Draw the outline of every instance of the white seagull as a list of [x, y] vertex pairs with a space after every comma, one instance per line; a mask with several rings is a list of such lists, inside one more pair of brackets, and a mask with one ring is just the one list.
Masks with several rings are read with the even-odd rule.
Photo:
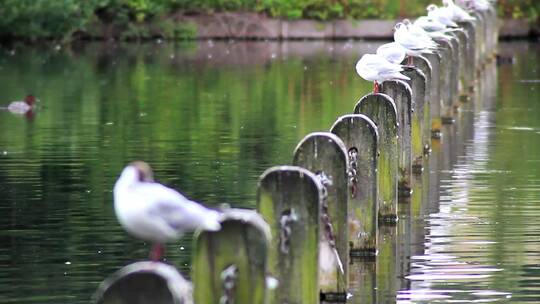
[[428, 16], [447, 26], [451, 27], [455, 27], [459, 26], [453, 21], [453, 13], [449, 8], [445, 7], [438, 7], [433, 4], [431, 4], [427, 6]]
[[422, 16], [415, 20], [413, 24], [409, 26], [409, 28], [413, 27], [415, 28], [424, 30], [428, 36], [435, 40], [435, 39], [439, 39], [447, 41], [451, 41], [451, 37], [444, 33], [455, 30], [453, 29], [449, 29], [443, 24], [439, 22], [433, 18], [426, 16]]
[[175, 240], [182, 236], [184, 232], [199, 229], [214, 231], [220, 230], [221, 226], [219, 221], [220, 215], [217, 211], [205, 208], [197, 203], [189, 200], [181, 194], [172, 189], [153, 181], [153, 174], [149, 165], [141, 161], [136, 161], [129, 164], [122, 172], [114, 187], [114, 207], [117, 218], [125, 230], [136, 237], [154, 244], [150, 256], [152, 260], [158, 261], [163, 253], [165, 242]]
[[361, 58], [356, 65], [356, 71], [360, 77], [368, 81], [374, 81], [374, 87], [373, 92], [378, 94], [379, 90], [379, 83], [388, 80], [395, 79], [410, 80], [410, 78], [400, 73], [403, 69], [401, 65], [395, 64], [388, 61], [382, 57], [378, 55], [374, 54], [364, 54]]
[[405, 58], [406, 54], [406, 49], [398, 43], [396, 42], [390, 42], [392, 43], [387, 43], [382, 45], [377, 48], [376, 53], [378, 55], [382, 57], [391, 63], [397, 64], [401, 64]]
[[[437, 45], [428, 35], [424, 36], [418, 32], [410, 31], [404, 23], [397, 23], [395, 26], [394, 36], [394, 40], [406, 49], [406, 53], [408, 56], [415, 56], [419, 55], [423, 53], [432, 53], [432, 49], [436, 49]], [[411, 65], [412, 63], [411, 57], [409, 57], [409, 61], [408, 64]]]
[[471, 16], [464, 10], [460, 7], [454, 4], [453, 0], [442, 0], [444, 6], [452, 12], [452, 20], [456, 22], [469, 21], [473, 21], [476, 19], [475, 18]]

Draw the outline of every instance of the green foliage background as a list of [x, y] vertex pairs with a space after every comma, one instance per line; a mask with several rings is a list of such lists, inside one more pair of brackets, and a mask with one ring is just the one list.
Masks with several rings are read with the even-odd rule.
[[[176, 14], [194, 14], [227, 11], [248, 11], [261, 13], [274, 17], [292, 19], [303, 18], [321, 20], [341, 19], [346, 18], [354, 19], [375, 18], [390, 19], [408, 16], [417, 16], [425, 12], [425, 8], [432, 0], [409, 1], [403, 0], [36, 0], [0, 0], [0, 37], [20, 37], [29, 39], [50, 38], [70, 38], [76, 32], [92, 33], [96, 24], [102, 22], [114, 25], [126, 36], [144, 37], [149, 34], [145, 28], [140, 25], [150, 22], [166, 37], [190, 36], [195, 30], [173, 24], [167, 17]], [[540, 0], [500, 0], [498, 6], [500, 16], [538, 20], [540, 12]]]

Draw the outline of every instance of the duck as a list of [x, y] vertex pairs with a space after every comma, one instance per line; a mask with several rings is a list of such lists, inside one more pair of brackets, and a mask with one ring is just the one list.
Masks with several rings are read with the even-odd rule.
[[3, 108], [7, 110], [12, 113], [19, 114], [26, 114], [34, 109], [37, 100], [36, 99], [32, 94], [28, 94], [23, 101], [15, 101], [11, 102], [8, 106]]
[[142, 240], [153, 244], [150, 254], [151, 260], [158, 262], [164, 253], [165, 243], [177, 240], [186, 232], [199, 229], [209, 231], [217, 231], [221, 229], [220, 219], [222, 213], [205, 207], [198, 203], [190, 200], [177, 191], [154, 181], [152, 169], [145, 161], [134, 161], [127, 165], [122, 171], [114, 186], [113, 192], [114, 200], [114, 211], [121, 226], [131, 235]]
[[392, 63], [387, 60], [383, 57], [376, 54], [364, 54], [357, 63], [355, 67], [358, 75], [364, 79], [368, 81], [373, 81], [374, 83], [373, 93], [379, 93], [379, 83], [387, 80], [398, 79], [406, 80], [410, 80], [410, 78], [400, 73], [404, 69], [401, 65]]

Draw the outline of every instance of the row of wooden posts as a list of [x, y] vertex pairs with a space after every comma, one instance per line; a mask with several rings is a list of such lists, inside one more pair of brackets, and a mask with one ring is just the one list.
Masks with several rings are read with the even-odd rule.
[[398, 201], [407, 200], [411, 193], [411, 184], [413, 175], [422, 175], [428, 159], [432, 142], [440, 139], [442, 125], [454, 123], [454, 114], [460, 101], [465, 101], [475, 88], [476, 76], [493, 55], [496, 48], [498, 30], [495, 10], [474, 14], [476, 21], [460, 23], [450, 42], [440, 41], [440, 48], [436, 53], [413, 57], [413, 66], [404, 71], [411, 81], [394, 80], [382, 82], [381, 92], [364, 95], [354, 107], [353, 113], [339, 117], [328, 132], [311, 133], [301, 140], [294, 152], [291, 165], [278, 166], [267, 169], [260, 177], [257, 196], [257, 211], [225, 208], [222, 229], [217, 232], [200, 232], [196, 234], [192, 258], [192, 284], [181, 277], [174, 267], [162, 263], [140, 262], [126, 266], [103, 282], [94, 296], [97, 303], [318, 303], [321, 297], [333, 301], [345, 301], [349, 288], [350, 266], [366, 259], [376, 259], [378, 251], [377, 229], [389, 225], [395, 225], [398, 220]]

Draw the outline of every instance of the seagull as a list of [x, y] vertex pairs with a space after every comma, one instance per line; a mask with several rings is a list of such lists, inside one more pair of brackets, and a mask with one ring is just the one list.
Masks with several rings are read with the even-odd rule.
[[489, 10], [490, 6], [490, 5], [489, 1], [485, 0], [470, 0], [466, 1], [473, 10], [478, 11], [485, 11]]
[[388, 80], [395, 79], [410, 80], [410, 78], [400, 73], [403, 69], [401, 65], [392, 63], [388, 61], [384, 58], [378, 55], [374, 54], [364, 54], [361, 58], [356, 65], [356, 71], [360, 77], [368, 81], [374, 81], [374, 87], [373, 92], [378, 94], [379, 90], [379, 83]]
[[447, 26], [452, 27], [458, 27], [458, 26], [453, 20], [453, 12], [449, 9], [446, 7], [438, 7], [433, 4], [429, 4], [431, 5], [427, 6], [428, 16]]
[[387, 43], [382, 45], [377, 48], [376, 53], [378, 55], [382, 57], [391, 63], [396, 64], [401, 64], [405, 58], [406, 54], [406, 49], [398, 43], [396, 42], [390, 42], [392, 43]]
[[220, 213], [214, 210], [208, 209], [199, 204], [188, 199], [178, 192], [161, 184], [154, 182], [151, 168], [147, 163], [140, 161], [134, 161], [124, 168], [114, 187], [114, 209], [118, 220], [126, 231], [136, 237], [154, 244], [149, 257], [154, 261], [159, 261], [164, 251], [164, 244], [168, 241], [172, 241], [181, 237], [184, 232], [199, 229], [211, 231], [216, 231], [220, 229]]
[[434, 18], [427, 16], [421, 16], [414, 21], [414, 24], [424, 29], [425, 31], [429, 32], [433, 32], [442, 31], [447, 29], [447, 26], [443, 24]]
[[453, 21], [458, 22], [469, 21], [473, 21], [476, 19], [475, 18], [471, 16], [464, 10], [460, 7], [454, 4], [453, 0], [442, 0], [443, 3], [445, 7], [446, 8], [450, 10], [452, 14], [451, 17]]
[[395, 27], [394, 36], [394, 40], [406, 49], [406, 53], [409, 57], [408, 65], [412, 65], [412, 56], [416, 56], [425, 53], [432, 53], [432, 49], [436, 49], [437, 45], [429, 36], [425, 36], [418, 32], [410, 31], [404, 23], [397, 23]]
[[427, 16], [423, 16], [415, 20], [411, 27], [419, 28], [425, 31], [428, 36], [435, 40], [439, 40], [450, 41], [452, 38], [444, 33], [455, 30], [453, 29], [449, 29], [443, 24], [434, 19]]
[[7, 107], [0, 107], [0, 109], [7, 110], [12, 113], [19, 114], [26, 114], [34, 109], [36, 101], [36, 97], [31, 94], [28, 94], [23, 101], [14, 101], [10, 103]]

